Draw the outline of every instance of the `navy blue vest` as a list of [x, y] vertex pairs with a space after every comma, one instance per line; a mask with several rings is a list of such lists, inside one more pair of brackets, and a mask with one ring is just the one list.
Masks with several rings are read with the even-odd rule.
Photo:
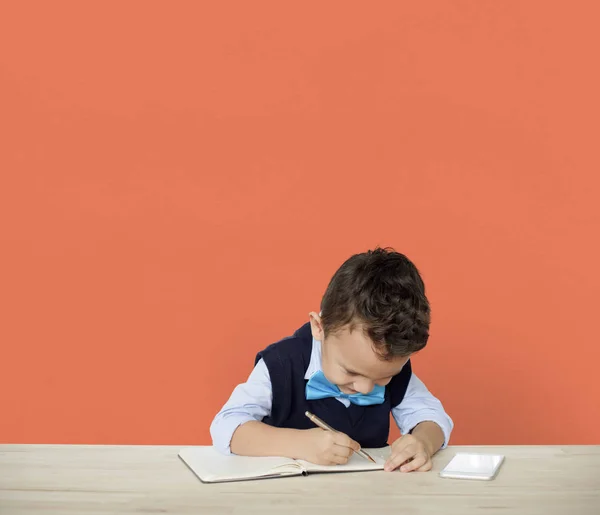
[[304, 416], [305, 411], [310, 411], [337, 430], [346, 434], [366, 448], [378, 448], [386, 446], [389, 434], [390, 415], [391, 409], [399, 404], [403, 399], [412, 373], [410, 361], [404, 366], [399, 374], [393, 377], [386, 387], [384, 403], [378, 405], [364, 406], [351, 405], [347, 407], [334, 398], [307, 400], [305, 396], [306, 381], [305, 376], [310, 360], [312, 348], [312, 336], [310, 324], [306, 324], [291, 336], [271, 345], [257, 355], [256, 363], [262, 358], [267, 366], [271, 379], [273, 395], [271, 415], [263, 419], [264, 423], [277, 427], [300, 429], [315, 428], [314, 424]]

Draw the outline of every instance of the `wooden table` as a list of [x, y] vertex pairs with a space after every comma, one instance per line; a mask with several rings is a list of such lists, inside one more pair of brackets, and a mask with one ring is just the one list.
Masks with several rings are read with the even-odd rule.
[[[422, 514], [517, 513], [521, 514], [600, 515], [600, 446], [523, 447], [451, 447], [435, 456], [433, 472], [408, 474], [376, 472], [349, 474], [329, 474], [225, 484], [203, 485], [177, 457], [178, 447], [162, 446], [68, 446], [46, 445], [0, 445], [0, 515], [51, 514], [72, 514], [83, 515], [159, 513], [180, 514], [329, 514]], [[437, 474], [457, 451], [502, 453], [506, 459], [496, 479], [490, 482], [441, 479]]]

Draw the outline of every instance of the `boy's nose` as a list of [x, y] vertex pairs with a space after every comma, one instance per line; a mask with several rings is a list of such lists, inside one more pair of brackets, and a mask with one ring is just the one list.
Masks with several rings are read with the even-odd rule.
[[353, 388], [358, 392], [362, 394], [368, 394], [373, 390], [375, 385], [373, 381], [367, 380], [361, 380], [363, 381], [358, 381], [353, 384]]

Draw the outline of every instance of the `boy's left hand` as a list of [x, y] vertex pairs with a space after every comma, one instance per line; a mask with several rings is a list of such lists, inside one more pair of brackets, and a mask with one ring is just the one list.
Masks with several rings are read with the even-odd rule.
[[429, 471], [432, 467], [431, 453], [429, 451], [425, 441], [412, 434], [405, 434], [394, 442], [391, 447], [392, 451], [390, 456], [386, 462], [384, 470], [389, 472], [399, 468], [401, 472], [422, 471]]

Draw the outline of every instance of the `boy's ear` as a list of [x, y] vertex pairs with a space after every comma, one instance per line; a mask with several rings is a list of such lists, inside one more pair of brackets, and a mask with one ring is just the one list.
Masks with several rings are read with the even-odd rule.
[[312, 335], [314, 339], [319, 341], [323, 341], [324, 337], [324, 333], [320, 315], [312, 311], [309, 315]]

